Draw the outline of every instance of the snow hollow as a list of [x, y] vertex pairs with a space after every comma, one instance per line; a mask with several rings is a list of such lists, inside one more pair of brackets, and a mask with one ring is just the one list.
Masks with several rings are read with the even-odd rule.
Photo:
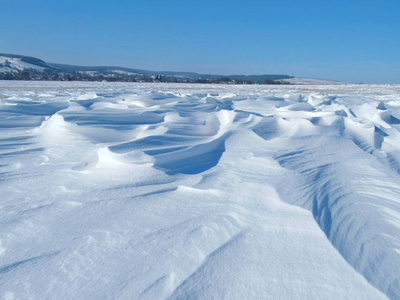
[[258, 86], [47, 82], [23, 82], [1, 81], [0, 86], [0, 296], [6, 299], [385, 299], [400, 299], [400, 85]]

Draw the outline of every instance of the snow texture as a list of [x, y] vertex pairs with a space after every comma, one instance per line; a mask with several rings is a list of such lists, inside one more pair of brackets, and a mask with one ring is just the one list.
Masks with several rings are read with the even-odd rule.
[[0, 89], [0, 297], [8, 299], [400, 299], [400, 85], [290, 86], [256, 86], [43, 82], [3, 82]]

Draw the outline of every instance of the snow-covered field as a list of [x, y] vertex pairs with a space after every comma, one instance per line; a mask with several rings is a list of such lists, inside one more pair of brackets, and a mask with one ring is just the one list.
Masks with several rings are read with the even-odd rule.
[[46, 82], [1, 82], [0, 86], [0, 297], [7, 299], [345, 299], [400, 299], [400, 85], [256, 86]]
[[337, 81], [323, 79], [307, 78], [297, 77], [293, 77], [295, 78], [284, 79], [279, 81], [285, 82], [296, 85], [345, 85], [349, 84], [349, 83]]

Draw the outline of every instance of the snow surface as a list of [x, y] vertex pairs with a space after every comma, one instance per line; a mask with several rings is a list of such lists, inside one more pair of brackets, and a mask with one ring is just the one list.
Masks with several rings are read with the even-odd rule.
[[295, 78], [284, 79], [279, 81], [286, 82], [287, 82], [291, 84], [300, 85], [342, 85], [349, 84], [349, 83], [338, 81], [323, 79], [312, 78], [298, 77], [293, 77]]
[[400, 299], [400, 85], [292, 86], [255, 86], [50, 82], [22, 82], [0, 81], [0, 295], [5, 299], [346, 299]]

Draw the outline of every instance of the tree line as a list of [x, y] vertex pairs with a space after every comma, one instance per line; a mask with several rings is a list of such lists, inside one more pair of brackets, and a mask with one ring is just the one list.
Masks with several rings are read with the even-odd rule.
[[214, 84], [288, 84], [283, 81], [277, 80], [266, 79], [262, 81], [244, 80], [236, 79], [228, 77], [212, 78], [214, 79], [204, 78], [193, 78], [177, 76], [161, 75], [153, 75], [137, 74], [121, 73], [107, 72], [101, 73], [95, 72], [91, 73], [87, 72], [59, 72], [58, 70], [46, 69], [42, 71], [35, 69], [25, 69], [21, 71], [7, 72], [0, 73], [0, 80], [30, 80], [53, 81], [95, 81], [118, 82], [155, 82], [178, 83], [191, 83]]

